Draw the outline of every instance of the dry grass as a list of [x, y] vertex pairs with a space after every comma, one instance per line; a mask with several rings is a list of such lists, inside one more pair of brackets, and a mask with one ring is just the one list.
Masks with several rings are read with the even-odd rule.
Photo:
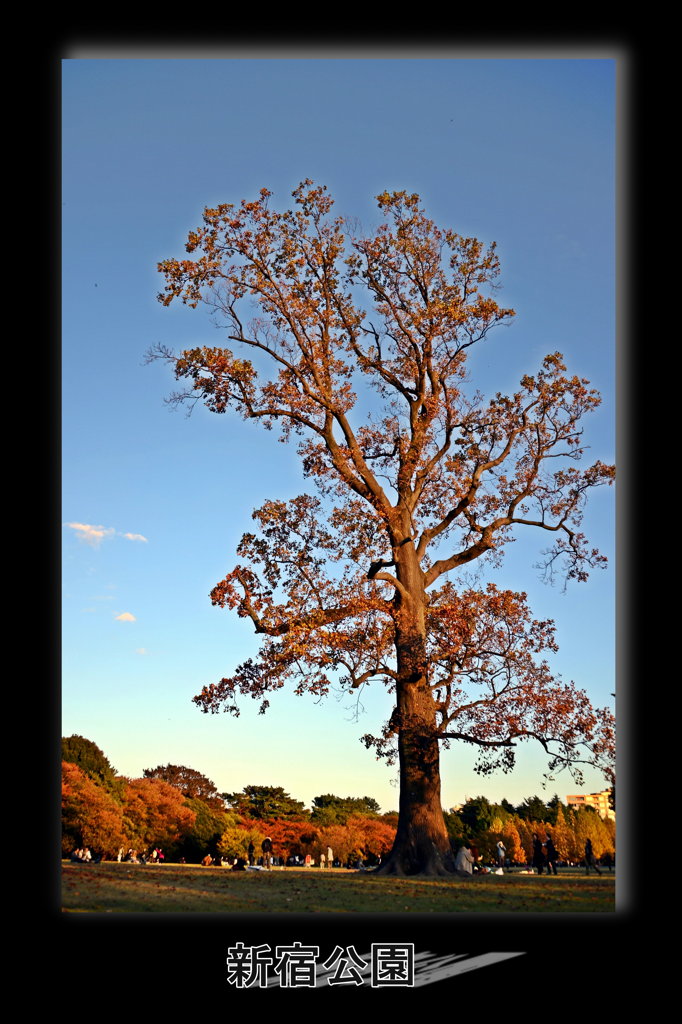
[[471, 879], [394, 879], [335, 869], [330, 871], [286, 869], [267, 872], [233, 872], [226, 868], [166, 864], [157, 866], [110, 863], [81, 865], [63, 862], [62, 909], [69, 913], [198, 913], [235, 914], [268, 913], [400, 913], [536, 913], [613, 912], [615, 908], [615, 874], [541, 876], [515, 874], [475, 876]]

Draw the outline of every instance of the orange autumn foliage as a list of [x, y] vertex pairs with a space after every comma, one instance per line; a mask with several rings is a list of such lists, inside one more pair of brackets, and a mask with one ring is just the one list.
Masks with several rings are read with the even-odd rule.
[[124, 804], [128, 837], [131, 842], [144, 848], [153, 845], [168, 846], [178, 840], [183, 833], [189, 830], [196, 820], [196, 813], [186, 805], [184, 796], [176, 787], [160, 779], [141, 778], [126, 781]]
[[62, 854], [67, 855], [76, 847], [87, 846], [93, 852], [109, 857], [126, 841], [122, 805], [103, 787], [97, 784], [78, 766], [69, 762], [62, 762]]
[[[417, 194], [383, 192], [376, 200], [387, 220], [371, 235], [356, 234], [341, 217], [335, 217], [327, 190], [306, 180], [294, 191], [295, 209], [277, 213], [265, 188], [255, 200], [205, 209], [202, 226], [187, 237], [188, 260], [167, 259], [158, 266], [167, 281], [160, 302], [205, 303], [223, 324], [227, 340], [242, 349], [196, 347], [176, 355], [160, 347], [150, 356], [168, 359], [183, 387], [172, 400], [204, 404], [219, 415], [230, 409], [280, 432], [280, 440], [296, 439], [303, 469], [318, 494], [267, 502], [253, 513], [257, 531], [245, 534], [238, 548], [239, 563], [213, 588], [211, 600], [249, 620], [263, 641], [260, 653], [194, 698], [201, 710], [239, 712], [238, 695], [255, 697], [265, 711], [269, 694], [292, 680], [297, 693], [325, 694], [338, 683], [353, 690], [381, 680], [395, 700], [383, 735], [363, 737], [378, 755], [399, 758], [401, 785], [398, 832], [385, 869], [402, 873], [448, 873], [454, 866], [440, 805], [439, 746], [458, 739], [479, 748], [479, 770], [511, 769], [517, 744], [535, 739], [547, 750], [549, 770], [579, 771], [581, 761], [611, 771], [614, 733], [611, 712], [593, 708], [585, 692], [554, 677], [543, 655], [555, 649], [553, 623], [531, 618], [524, 593], [497, 588], [472, 589], [452, 576], [478, 560], [493, 568], [516, 530], [531, 527], [554, 542], [544, 557], [545, 574], [581, 581], [605, 559], [589, 546], [580, 528], [586, 497], [592, 488], [613, 482], [614, 468], [598, 461], [583, 469], [578, 465], [586, 451], [580, 420], [599, 406], [599, 395], [580, 377], [569, 375], [560, 353], [549, 353], [536, 372], [523, 375], [516, 391], [486, 399], [467, 388], [467, 351], [515, 314], [491, 297], [500, 271], [496, 248], [440, 228], [424, 214]], [[361, 288], [373, 308], [369, 313], [358, 303]], [[373, 411], [362, 421], [359, 411], [371, 402]]]

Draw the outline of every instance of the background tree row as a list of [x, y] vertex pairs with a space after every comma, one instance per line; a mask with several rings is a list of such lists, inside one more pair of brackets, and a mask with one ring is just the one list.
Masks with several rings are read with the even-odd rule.
[[[371, 797], [343, 797], [325, 793], [314, 798], [310, 810], [280, 787], [251, 785], [238, 792], [219, 794], [213, 782], [194, 769], [171, 764], [144, 770], [142, 779], [119, 777], [100, 748], [85, 737], [74, 736], [63, 739], [62, 852], [66, 857], [74, 848], [86, 846], [110, 859], [120, 848], [141, 850], [161, 845], [168, 859], [199, 863], [204, 856], [245, 857], [252, 842], [258, 857], [263, 839], [269, 835], [279, 858], [311, 856], [317, 863], [330, 847], [340, 863], [361, 859], [371, 864], [387, 857], [395, 837], [398, 815], [393, 811], [382, 814], [379, 804]], [[458, 847], [465, 839], [474, 841], [484, 861], [494, 858], [496, 843], [502, 839], [511, 864], [524, 864], [531, 860], [533, 832], [551, 837], [562, 859], [577, 863], [582, 859], [586, 838], [590, 838], [597, 857], [615, 854], [615, 823], [601, 818], [592, 808], [571, 809], [556, 795], [546, 803], [534, 795], [516, 806], [504, 799], [498, 805], [481, 796], [469, 799], [460, 809], [443, 812], [451, 844]]]

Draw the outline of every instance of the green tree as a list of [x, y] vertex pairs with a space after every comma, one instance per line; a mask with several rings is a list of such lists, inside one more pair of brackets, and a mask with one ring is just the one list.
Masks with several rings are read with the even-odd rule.
[[565, 807], [556, 792], [553, 797], [546, 803], [547, 811], [547, 821], [553, 825], [555, 824], [560, 810], [564, 811]]
[[317, 825], [345, 824], [350, 815], [372, 816], [380, 814], [380, 806], [376, 800], [368, 796], [355, 798], [351, 797], [342, 798], [331, 794], [324, 794], [313, 799], [313, 806], [311, 814], [311, 822]]
[[477, 836], [491, 828], [494, 815], [494, 810], [489, 800], [484, 795], [473, 798], [469, 798], [458, 812], [460, 818], [469, 836]]
[[491, 806], [492, 811], [495, 817], [500, 819], [504, 823], [514, 812], [509, 812], [505, 807], [503, 802], [499, 803], [492, 803]]
[[257, 819], [306, 818], [310, 816], [303, 802], [295, 799], [281, 787], [249, 785], [239, 792], [221, 794], [229, 806], [242, 816]]
[[80, 735], [75, 734], [68, 737], [62, 737], [62, 760], [76, 765], [96, 783], [120, 800], [122, 798], [124, 782], [117, 774], [102, 750], [92, 741]]
[[222, 856], [230, 860], [241, 858], [248, 860], [248, 846], [251, 841], [255, 851], [254, 855], [257, 859], [261, 854], [261, 845], [267, 833], [266, 827], [250, 827], [246, 828], [236, 823], [232, 823], [222, 832], [217, 845], [217, 852]]
[[454, 811], [448, 811], [444, 810], [443, 815], [449, 840], [457, 846], [461, 845], [461, 841], [467, 837], [468, 833], [458, 812]]
[[525, 799], [516, 809], [518, 816], [528, 821], [539, 822], [545, 822], [549, 821], [551, 814], [543, 800], [536, 796], [532, 796]]
[[221, 837], [229, 827], [235, 826], [237, 822], [237, 815], [216, 809], [200, 798], [185, 798], [185, 805], [196, 815], [193, 824], [181, 835], [180, 839], [166, 850], [168, 859], [178, 859], [184, 857], [188, 863], [197, 863], [208, 853], [214, 856], [219, 852], [218, 847]]

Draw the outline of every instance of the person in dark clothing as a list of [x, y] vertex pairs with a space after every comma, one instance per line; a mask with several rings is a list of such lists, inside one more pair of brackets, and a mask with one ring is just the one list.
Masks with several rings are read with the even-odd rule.
[[532, 866], [537, 868], [538, 874], [541, 875], [546, 863], [544, 854], [542, 844], [537, 833], [533, 833], [533, 849]]
[[263, 866], [269, 870], [271, 865], [273, 847], [270, 837], [266, 837], [263, 841], [261, 845], [263, 856]]
[[597, 864], [592, 845], [591, 840], [588, 838], [585, 845], [585, 854], [584, 858], [585, 862], [586, 872], [589, 876], [591, 866], [598, 873], [596, 874], [602, 875]]
[[249, 843], [247, 852], [248, 856], [248, 861], [249, 865], [254, 866], [254, 859], [255, 849], [254, 844], [251, 840]]
[[557, 851], [550, 836], [546, 836], [545, 847], [547, 863], [547, 873], [557, 875], [556, 863], [559, 856]]

